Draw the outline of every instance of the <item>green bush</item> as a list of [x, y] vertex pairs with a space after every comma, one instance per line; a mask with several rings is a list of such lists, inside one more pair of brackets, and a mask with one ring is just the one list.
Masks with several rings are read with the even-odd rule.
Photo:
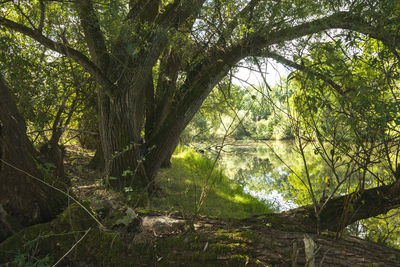
[[258, 139], [270, 139], [271, 135], [268, 132], [268, 121], [264, 119], [262, 119], [256, 122], [256, 136], [254, 136]]

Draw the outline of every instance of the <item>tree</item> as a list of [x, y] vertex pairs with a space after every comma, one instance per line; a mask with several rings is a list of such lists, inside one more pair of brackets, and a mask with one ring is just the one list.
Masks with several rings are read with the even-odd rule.
[[1, 150], [0, 175], [0, 241], [4, 238], [26, 226], [50, 220], [56, 216], [66, 205], [66, 196], [54, 190], [54, 187], [61, 187], [60, 183], [48, 176], [38, 161], [39, 155], [26, 134], [26, 125], [25, 120], [20, 114], [9, 89], [2, 77], [0, 75], [0, 119], [1, 125], [0, 146]]
[[90, 91], [91, 79], [85, 79], [85, 73], [80, 70], [78, 66], [66, 57], [58, 57], [39, 46], [35, 45], [29, 38], [14, 35], [9, 31], [3, 31], [0, 40], [1, 97], [0, 112], [0, 123], [3, 129], [0, 141], [0, 166], [0, 180], [2, 185], [0, 191], [2, 207], [0, 229], [0, 240], [25, 226], [50, 220], [66, 206], [66, 196], [57, 190], [67, 191], [70, 184], [69, 178], [64, 174], [63, 153], [60, 143], [65, 130], [79, 113], [76, 109], [82, 109], [89, 102], [86, 98]]
[[[373, 217], [387, 212], [398, 207], [399, 203], [398, 193], [400, 189], [398, 156], [399, 152], [399, 115], [398, 58], [393, 50], [385, 48], [377, 41], [358, 36], [355, 42], [339, 39], [314, 43], [307, 56], [299, 57], [298, 62], [276, 57], [299, 70], [291, 74], [291, 84], [296, 90], [291, 100], [297, 143], [304, 167], [290, 178], [307, 195], [313, 204], [307, 208], [309, 213], [314, 209], [317, 228], [341, 231], [346, 226], [358, 220]], [[311, 159], [305, 152], [307, 146], [314, 150], [313, 159], [318, 158], [321, 165], [330, 170], [332, 175], [327, 177], [319, 175]]]
[[29, 137], [34, 140], [44, 160], [48, 162], [50, 167], [55, 168], [59, 177], [63, 179], [64, 173], [62, 143], [62, 135], [71, 125], [75, 118], [80, 116], [82, 110], [86, 113], [85, 106], [89, 105], [94, 83], [81, 69], [68, 58], [48, 53], [47, 49], [37, 45], [36, 42], [24, 36], [17, 36], [9, 31], [4, 31], [0, 39], [0, 67], [3, 71], [3, 76], [16, 100], [18, 110], [25, 119]]
[[99, 127], [105, 162], [105, 171], [108, 182], [115, 188], [133, 184], [142, 187], [153, 187], [156, 174], [163, 163], [168, 162], [177, 144], [179, 136], [213, 88], [240, 60], [254, 56], [270, 57], [272, 51], [279, 51], [284, 43], [336, 28], [357, 31], [380, 40], [393, 49], [397, 49], [399, 40], [395, 38], [396, 13], [399, 9], [395, 1], [373, 4], [362, 1], [347, 3], [340, 1], [275, 1], [269, 2], [256, 0], [244, 1], [212, 1], [196, 0], [174, 1], [141, 0], [121, 1], [39, 1], [22, 2], [4, 1], [1, 9], [0, 26], [30, 37], [46, 47], [70, 58], [81, 65], [98, 83]]

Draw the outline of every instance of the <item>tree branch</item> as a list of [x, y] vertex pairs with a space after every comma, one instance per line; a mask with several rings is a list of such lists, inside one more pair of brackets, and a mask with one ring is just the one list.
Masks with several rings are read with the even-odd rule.
[[128, 20], [135, 21], [139, 19], [144, 22], [153, 22], [159, 12], [158, 8], [160, 4], [161, 0], [131, 0], [129, 4], [130, 8], [130, 10], [126, 18]]
[[[258, 32], [248, 35], [248, 37], [231, 46], [231, 48], [224, 49], [220, 49], [217, 47], [209, 51], [202, 61], [192, 68], [191, 73], [197, 77], [203, 76], [211, 78], [216, 78], [212, 76], [220, 75], [220, 71], [209, 72], [210, 68], [214, 69], [214, 66], [219, 66], [222, 68], [226, 69], [230, 68], [240, 60], [249, 56], [257, 56], [263, 53], [268, 53], [262, 50], [272, 45], [302, 37], [311, 34], [334, 28], [351, 28], [350, 20], [354, 19], [349, 12], [340, 12], [330, 16], [295, 26], [276, 31], [263, 35]], [[201, 90], [210, 90], [205, 88], [204, 88]], [[189, 72], [188, 77], [191, 76]], [[353, 28], [359, 28], [359, 26]]]
[[[187, 89], [182, 92], [186, 97], [183, 98], [199, 97], [211, 89], [204, 84], [211, 85], [216, 83], [214, 81], [240, 60], [249, 56], [265, 53], [263, 50], [269, 46], [283, 42], [293, 40], [311, 34], [320, 32], [325, 30], [337, 28], [346, 29], [357, 31], [365, 34], [369, 34], [373, 37], [393, 45], [397, 45], [397, 39], [388, 33], [384, 32], [376, 33], [376, 29], [357, 16], [348, 12], [339, 12], [332, 15], [294, 26], [276, 31], [263, 35], [257, 32], [250, 35], [230, 48], [222, 50], [216, 47], [209, 52], [188, 74]], [[332, 82], [327, 82], [331, 85], [340, 93], [341, 89]], [[199, 84], [201, 84], [201, 88], [198, 88]], [[285, 58], [279, 58], [281, 61]], [[187, 102], [186, 98], [183, 102]]]
[[64, 55], [72, 59], [82, 66], [87, 72], [91, 74], [96, 81], [100, 84], [105, 91], [108, 96], [113, 97], [113, 92], [116, 86], [112, 83], [98, 67], [88, 58], [84, 54], [77, 50], [62, 43], [56, 42], [46, 37], [36, 30], [31, 29], [23, 25], [10, 20], [0, 16], [0, 25], [1, 25], [9, 29], [14, 30], [20, 33], [30, 37], [46, 47], [54, 51]]
[[169, 26], [173, 26], [176, 28], [186, 22], [186, 21], [192, 14], [195, 18], [198, 13], [205, 2], [205, 0], [190, 0], [186, 1], [176, 1], [172, 4], [168, 5], [166, 11], [161, 14], [158, 18], [156, 22], [161, 26], [167, 27]]
[[15, 4], [16, 9], [21, 13], [24, 18], [25, 16], [25, 18], [32, 27], [33, 28], [35, 28], [35, 25], [29, 17], [29, 16], [25, 14], [25, 13], [20, 6], [20, 5], [19, 1], [17, 4]]
[[226, 32], [225, 35], [227, 36], [231, 35], [231, 34], [235, 28], [236, 28], [240, 21], [240, 18], [242, 18], [253, 11], [257, 4], [258, 4], [262, 1], [260, 0], [252, 0], [248, 2], [248, 3], [231, 21], [228, 25], [225, 31]]
[[269, 52], [264, 55], [266, 56], [273, 59], [282, 64], [296, 69], [303, 72], [308, 73], [322, 80], [328, 84], [339, 94], [343, 96], [345, 93], [340, 85], [336, 83], [331, 79], [325, 75], [320, 73], [313, 70], [309, 67], [304, 65], [299, 64], [293, 61], [289, 60], [282, 56], [278, 54], [271, 52]]
[[317, 33], [326, 30], [338, 28], [343, 29], [351, 30], [365, 34], [373, 38], [381, 41], [391, 47], [399, 47], [399, 41], [400, 40], [386, 31], [377, 28], [370, 25], [358, 16], [348, 12], [339, 12], [329, 16], [312, 21], [303, 23], [301, 24], [276, 31], [263, 35], [257, 32], [251, 35], [242, 43], [247, 44], [248, 49], [261, 49], [269, 46], [275, 44], [296, 39], [307, 35]]
[[96, 14], [93, 6], [90, 0], [82, 0], [77, 2], [77, 8], [82, 27], [84, 31], [86, 43], [87, 43], [90, 53], [95, 63], [99, 66], [101, 70], [105, 73], [109, 64], [110, 59], [107, 50], [104, 37], [99, 25], [99, 21]]
[[44, 24], [45, 16], [45, 6], [43, 0], [41, 0], [39, 1], [40, 5], [40, 20], [38, 28], [38, 30], [41, 34], [42, 33]]

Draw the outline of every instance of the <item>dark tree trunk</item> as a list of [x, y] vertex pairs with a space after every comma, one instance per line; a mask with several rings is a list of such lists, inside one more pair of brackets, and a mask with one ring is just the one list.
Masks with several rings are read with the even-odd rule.
[[318, 220], [317, 218], [314, 207], [311, 205], [298, 208], [277, 214], [267, 214], [264, 219], [266, 223], [270, 223], [274, 228], [279, 229], [293, 231], [300, 231], [312, 233], [320, 233], [326, 231], [341, 233], [345, 227], [357, 221], [377, 216], [386, 213], [392, 209], [400, 207], [400, 180], [392, 184], [369, 189], [361, 192], [357, 192], [329, 200], [321, 210]]
[[143, 187], [148, 183], [142, 163], [143, 161], [142, 156], [143, 145], [141, 144], [140, 131], [142, 122], [138, 118], [133, 101], [133, 97], [128, 93], [131, 91], [122, 91], [111, 101], [107, 96], [101, 95], [101, 102], [99, 116], [99, 126], [105, 166], [104, 170], [106, 175], [106, 181], [108, 185], [115, 189], [120, 190], [126, 187]]
[[88, 165], [88, 167], [94, 170], [104, 171], [104, 167], [105, 165], [104, 160], [104, 156], [101, 144], [96, 150], [94, 155], [90, 161]]
[[56, 142], [52, 139], [45, 143], [40, 147], [40, 159], [42, 162], [54, 164], [54, 173], [58, 178], [59, 180], [64, 182], [69, 187], [70, 183], [69, 179], [65, 176], [64, 167], [64, 152], [62, 147], [58, 145], [58, 142]]
[[1, 240], [23, 227], [37, 223], [47, 221], [55, 217], [66, 205], [66, 197], [47, 185], [37, 179], [45, 181], [53, 186], [60, 186], [50, 177], [46, 177], [45, 173], [39, 169], [39, 164], [37, 160], [38, 155], [26, 134], [25, 120], [20, 114], [9, 89], [0, 76], [0, 119], [2, 126], [1, 140], [2, 156], [1, 161], [0, 184], [0, 240]]

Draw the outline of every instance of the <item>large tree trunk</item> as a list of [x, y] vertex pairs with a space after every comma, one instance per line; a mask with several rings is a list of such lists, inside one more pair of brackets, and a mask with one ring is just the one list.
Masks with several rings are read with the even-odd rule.
[[331, 199], [322, 207], [323, 203], [320, 203], [320, 215], [316, 216], [314, 205], [305, 206], [277, 214], [271, 214], [265, 215], [264, 221], [271, 224], [274, 228], [279, 229], [293, 231], [300, 231], [312, 233], [320, 233], [326, 231], [341, 233], [345, 227], [357, 221], [377, 216], [386, 213], [392, 209], [400, 207], [400, 180], [397, 180], [394, 184], [377, 187]]
[[25, 121], [18, 111], [15, 103], [9, 89], [0, 76], [0, 120], [2, 125], [1, 140], [0, 138], [2, 153], [0, 172], [0, 240], [2, 240], [11, 234], [26, 226], [41, 222], [47, 221], [55, 217], [62, 209], [66, 204], [66, 197], [42, 182], [38, 179], [45, 181], [53, 186], [60, 186], [50, 177], [46, 177], [46, 172], [39, 170], [39, 164], [37, 160], [38, 155], [26, 134], [26, 128]]
[[107, 96], [101, 95], [100, 98], [99, 127], [105, 163], [106, 183], [115, 189], [121, 190], [125, 187], [143, 187], [148, 183], [144, 171], [143, 165], [141, 164], [143, 155], [142, 153], [143, 147], [140, 136], [140, 129], [141, 122], [137, 117], [134, 108], [133, 98], [130, 94], [130, 90], [122, 91], [111, 101]]

